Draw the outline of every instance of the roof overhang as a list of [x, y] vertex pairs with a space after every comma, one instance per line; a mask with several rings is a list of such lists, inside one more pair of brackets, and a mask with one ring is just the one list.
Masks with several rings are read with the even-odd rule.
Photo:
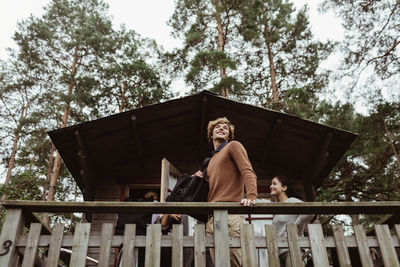
[[198, 169], [203, 160], [211, 152], [206, 137], [206, 129], [208, 121], [225, 115], [235, 126], [235, 138], [244, 145], [258, 177], [262, 179], [269, 178], [273, 175], [282, 174], [311, 183], [317, 188], [329, 174], [358, 135], [352, 133], [306, 120], [290, 115], [231, 100], [206, 91], [197, 94], [129, 111], [68, 127], [48, 132], [64, 162], [84, 194], [85, 200], [92, 200], [95, 185], [106, 183], [159, 183], [161, 171], [161, 159], [166, 158], [182, 172], [192, 172]]

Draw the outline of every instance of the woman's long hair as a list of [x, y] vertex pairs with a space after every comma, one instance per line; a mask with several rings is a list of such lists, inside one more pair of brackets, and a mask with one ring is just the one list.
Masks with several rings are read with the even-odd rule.
[[277, 178], [282, 185], [287, 187], [287, 190], [284, 192], [286, 193], [288, 197], [295, 197], [301, 200], [303, 200], [303, 197], [296, 186], [294, 184], [292, 180], [291, 180], [287, 177], [283, 175], [277, 175], [273, 177], [276, 178]]

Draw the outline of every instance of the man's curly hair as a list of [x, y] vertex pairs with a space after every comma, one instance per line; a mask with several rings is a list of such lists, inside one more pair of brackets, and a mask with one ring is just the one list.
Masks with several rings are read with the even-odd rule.
[[212, 144], [212, 140], [213, 130], [214, 128], [217, 124], [222, 123], [227, 124], [229, 128], [229, 141], [234, 140], [234, 125], [225, 117], [221, 117], [209, 122], [207, 128], [207, 138], [210, 144], [211, 142]]

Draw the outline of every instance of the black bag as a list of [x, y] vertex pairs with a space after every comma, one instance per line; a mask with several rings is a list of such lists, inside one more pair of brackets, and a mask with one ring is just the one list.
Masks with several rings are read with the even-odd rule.
[[[191, 176], [185, 173], [179, 178], [171, 193], [166, 197], [166, 202], [207, 202], [207, 200], [209, 189], [209, 184], [207, 180], [207, 175], [206, 171], [210, 158], [206, 158], [202, 165], [203, 178], [196, 176]], [[207, 222], [208, 216], [201, 214], [187, 214], [190, 216], [198, 220], [203, 222]]]
[[209, 190], [209, 186], [208, 182], [201, 178], [197, 176], [191, 176], [187, 174], [183, 174], [178, 180], [174, 188], [170, 194], [166, 198], [166, 202], [206, 202]]

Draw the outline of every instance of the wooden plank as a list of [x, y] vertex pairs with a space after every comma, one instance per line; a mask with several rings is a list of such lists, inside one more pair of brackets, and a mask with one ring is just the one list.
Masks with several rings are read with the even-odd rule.
[[333, 225], [332, 228], [335, 242], [336, 246], [336, 249], [338, 256], [340, 267], [351, 267], [351, 262], [349, 253], [344, 234], [343, 227], [340, 225]]
[[165, 200], [168, 194], [168, 189], [170, 168], [170, 164], [168, 160], [164, 158], [163, 158], [161, 162], [161, 179], [160, 198], [160, 202], [165, 202]]
[[214, 210], [213, 221], [214, 225], [213, 226], [214, 232], [215, 254], [215, 266], [224, 267], [230, 267], [230, 256], [229, 245], [228, 222], [228, 210]]
[[289, 251], [292, 265], [294, 267], [303, 267], [302, 254], [299, 244], [298, 239], [298, 233], [297, 226], [295, 225], [287, 225], [286, 227], [287, 231], [287, 235], [289, 247]]
[[18, 258], [18, 254], [16, 253], [16, 249], [15, 245], [17, 236], [23, 232], [24, 219], [22, 215], [22, 209], [8, 209], [6, 215], [5, 221], [3, 225], [0, 240], [1, 247], [0, 252], [0, 266], [16, 266]]
[[58, 224], [55, 224], [52, 230], [52, 233], [49, 246], [48, 255], [46, 266], [47, 267], [57, 267], [60, 255], [60, 251], [63, 238], [64, 224], [60, 223], [56, 223]]
[[396, 224], [394, 227], [396, 231], [397, 237], [400, 243], [400, 224]]
[[125, 224], [124, 232], [123, 245], [122, 263], [122, 267], [129, 267], [134, 266], [135, 260], [135, 250], [134, 252], [135, 246], [136, 226], [135, 224]]
[[145, 263], [145, 267], [159, 267], [160, 265], [161, 247], [160, 242], [161, 244], [161, 224], [151, 224], [147, 226], [146, 241]]
[[72, 253], [70, 263], [70, 267], [84, 267], [86, 263], [86, 259], [89, 239], [90, 229], [91, 224], [89, 223], [77, 223], [76, 226], [74, 237], [74, 242], [72, 248]]
[[195, 254], [194, 259], [195, 263], [195, 267], [205, 267], [206, 265], [206, 257], [205, 236], [205, 225], [203, 224], [196, 224], [194, 228], [194, 252]]
[[[100, 247], [101, 241], [101, 236], [100, 235], [91, 235], [89, 241], [89, 247]], [[266, 237], [256, 236], [255, 241], [256, 248], [267, 248]], [[346, 244], [348, 248], [357, 248], [356, 236], [345, 236]], [[41, 235], [39, 242], [39, 247], [48, 247], [50, 243], [51, 235]], [[67, 235], [63, 236], [62, 247], [72, 247], [74, 236]], [[161, 247], [172, 247], [172, 236], [161, 236]], [[123, 243], [123, 236], [114, 236], [111, 244], [112, 248], [119, 248]], [[375, 236], [367, 236], [367, 243], [370, 248], [380, 248]], [[135, 241], [135, 247], [146, 247], [146, 240], [145, 236], [136, 236]], [[194, 247], [194, 238], [187, 236], [183, 236], [183, 247]], [[310, 248], [310, 243], [308, 237], [299, 237], [299, 244], [301, 248]], [[240, 248], [240, 237], [229, 237], [230, 246], [236, 248]], [[325, 248], [336, 248], [334, 237], [327, 237], [325, 239]], [[27, 236], [19, 236], [16, 240], [16, 247], [24, 247], [27, 241]], [[278, 247], [287, 247], [289, 246], [286, 238], [278, 238], [277, 241]], [[205, 237], [205, 247], [214, 247], [213, 237]], [[400, 247], [399, 238], [392, 238], [394, 243], [395, 247]]]
[[99, 253], [99, 262], [98, 266], [100, 267], [104, 267], [109, 266], [110, 260], [111, 249], [111, 245], [113, 237], [114, 227], [113, 223], [103, 223], [102, 226], [101, 239], [101, 243]]
[[38, 243], [42, 227], [42, 223], [31, 223], [30, 230], [29, 228], [29, 233], [25, 249], [23, 258], [22, 267], [33, 267], [34, 265], [35, 259], [36, 253], [37, 255]]
[[373, 267], [373, 263], [369, 247], [367, 243], [366, 235], [364, 230], [361, 225], [355, 225], [353, 226], [356, 239], [360, 256], [360, 259], [363, 267]]
[[136, 151], [137, 151], [140, 163], [142, 166], [145, 162], [145, 158], [143, 153], [142, 144], [142, 139], [140, 135], [139, 124], [137, 118], [135, 114], [132, 114], [131, 117], [133, 132], [135, 142], [136, 146]]
[[267, 249], [268, 257], [268, 262], [270, 267], [280, 267], [278, 244], [276, 230], [275, 225], [270, 224], [266, 224], [265, 227], [265, 236]]
[[252, 224], [244, 224], [240, 225], [240, 238], [241, 242], [242, 260], [242, 266], [245, 267], [256, 267], [257, 265], [257, 256], [255, 244], [254, 239], [254, 225]]
[[181, 224], [173, 224], [172, 235], [172, 265], [170, 266], [182, 267], [183, 265], [183, 225]]
[[312, 257], [314, 265], [315, 266], [322, 267], [326, 267], [330, 266], [329, 264], [327, 252], [324, 242], [324, 238], [322, 228], [323, 227], [319, 224], [310, 224], [308, 225], [309, 235], [310, 245], [312, 252]]
[[382, 257], [384, 264], [385, 267], [396, 267], [400, 266], [399, 260], [398, 260], [394, 246], [390, 231], [388, 225], [375, 225], [375, 231], [377, 239], [379, 244]]
[[104, 202], [100, 201], [76, 202], [31, 201], [17, 200], [0, 202], [5, 208], [23, 208], [35, 212], [50, 212], [65, 213], [76, 212], [109, 213], [133, 213], [137, 214], [144, 213], [179, 213], [183, 214], [192, 213], [196, 213], [211, 214], [214, 209], [229, 209], [229, 214], [297, 214], [301, 209], [301, 214], [350, 214], [354, 213], [361, 214], [387, 214], [400, 213], [400, 201], [359, 202], [311, 202], [289, 203], [283, 205], [280, 203], [259, 203], [255, 206], [244, 206], [239, 203], [233, 202], [178, 202], [172, 203], [136, 202]]

